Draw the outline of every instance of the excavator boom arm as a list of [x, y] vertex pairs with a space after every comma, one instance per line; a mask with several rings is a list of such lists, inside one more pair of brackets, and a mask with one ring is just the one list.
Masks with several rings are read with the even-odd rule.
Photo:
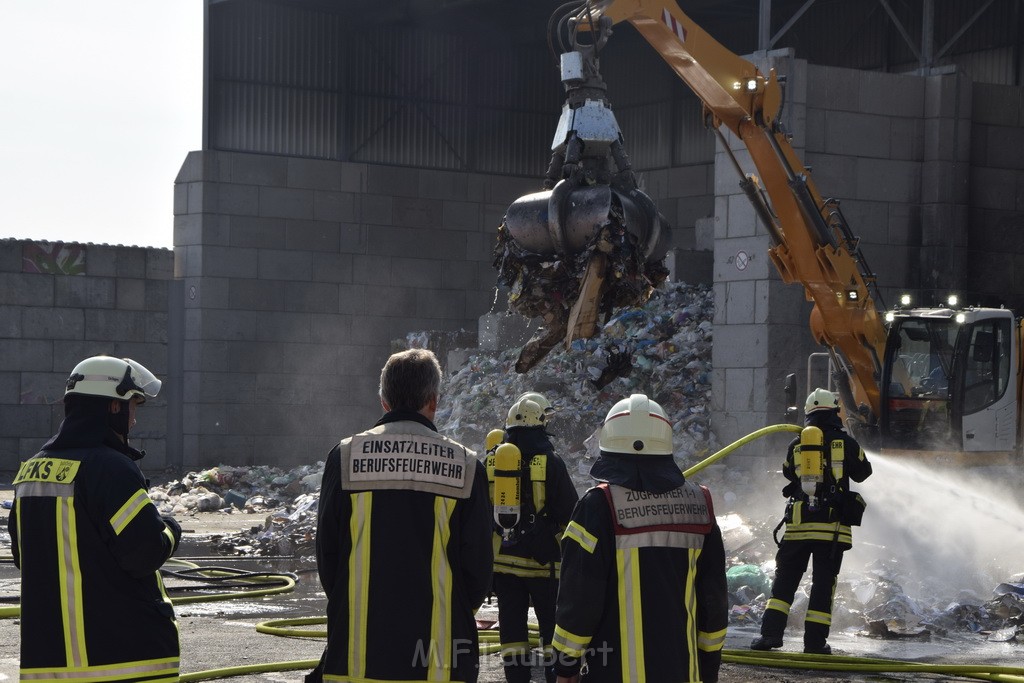
[[579, 25], [584, 27], [604, 14], [614, 23], [629, 21], [703, 103], [709, 120], [716, 129], [723, 125], [745, 144], [771, 206], [757, 205], [759, 193], [747, 191], [772, 237], [771, 258], [785, 283], [799, 282], [814, 305], [810, 325], [816, 341], [827, 346], [843, 360], [855, 406], [847, 406], [847, 413], [872, 423], [880, 413], [880, 381], [886, 331], [868, 287], [874, 276], [865, 264], [835, 202], [824, 201], [779, 123], [783, 102], [782, 84], [773, 71], [766, 76], [752, 63], [728, 50], [685, 15], [673, 0], [607, 0], [591, 4], [578, 15]]

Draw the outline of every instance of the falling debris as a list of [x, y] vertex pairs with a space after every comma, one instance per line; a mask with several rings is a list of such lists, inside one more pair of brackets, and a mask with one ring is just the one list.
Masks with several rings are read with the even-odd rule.
[[498, 272], [498, 282], [510, 288], [508, 309], [525, 317], [542, 319], [544, 327], [524, 345], [514, 367], [516, 372], [523, 373], [533, 367], [565, 339], [593, 337], [598, 320], [589, 317], [594, 313], [606, 320], [618, 309], [645, 305], [656, 287], [666, 280], [668, 272], [662, 261], [647, 261], [638, 238], [626, 229], [624, 216], [614, 212], [608, 216], [608, 223], [595, 233], [582, 250], [569, 255], [532, 253], [518, 244], [504, 223], [499, 229], [494, 254], [494, 266]]

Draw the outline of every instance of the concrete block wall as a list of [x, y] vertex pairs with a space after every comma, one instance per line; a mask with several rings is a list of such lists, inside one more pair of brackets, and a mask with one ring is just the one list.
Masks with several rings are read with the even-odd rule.
[[373, 423], [381, 412], [376, 396], [380, 367], [393, 349], [392, 342], [420, 330], [476, 332], [479, 316], [490, 310], [495, 299], [495, 276], [491, 263], [495, 232], [511, 199], [539, 187], [539, 181], [438, 171], [222, 152], [195, 152], [186, 159], [175, 185], [175, 233], [176, 275], [183, 279], [185, 354], [184, 436], [187, 466], [263, 463], [290, 465], [322, 459], [337, 440]]
[[1005, 305], [1020, 314], [1024, 313], [1024, 154], [1024, 87], [1009, 87], [975, 83], [972, 88], [972, 113], [969, 186], [971, 231], [969, 244], [968, 279], [973, 284], [970, 301], [996, 306]]
[[[163, 249], [68, 243], [47, 243], [10, 239], [0, 240], [0, 471], [14, 471], [21, 460], [33, 456], [58, 427], [63, 417], [62, 401], [65, 382], [73, 367], [85, 357], [101, 354], [135, 358], [166, 381], [170, 370], [168, 346], [168, 297], [173, 271], [173, 251]], [[173, 389], [148, 402], [139, 412], [137, 425], [132, 434], [134, 446], [147, 450], [147, 457], [140, 463], [147, 472], [165, 468], [176, 456], [168, 451], [168, 396], [174, 397]]]

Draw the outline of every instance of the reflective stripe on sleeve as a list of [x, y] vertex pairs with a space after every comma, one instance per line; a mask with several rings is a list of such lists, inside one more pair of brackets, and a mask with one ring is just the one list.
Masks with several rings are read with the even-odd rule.
[[109, 519], [110, 523], [113, 528], [116, 535], [120, 535], [123, 530], [147, 504], [151, 503], [147, 493], [144, 489], [139, 489], [132, 497], [128, 499], [114, 515]]
[[589, 553], [594, 553], [597, 543], [597, 538], [575, 521], [570, 521], [565, 532], [564, 537], [575, 541], [585, 550]]
[[580, 658], [590, 643], [591, 637], [587, 636], [581, 636], [571, 633], [560, 626], [556, 625], [552, 641], [552, 644], [555, 649], [573, 658]]

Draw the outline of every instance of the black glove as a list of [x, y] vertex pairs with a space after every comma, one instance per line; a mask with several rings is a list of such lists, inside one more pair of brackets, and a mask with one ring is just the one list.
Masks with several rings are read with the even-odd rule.
[[803, 498], [803, 493], [801, 483], [798, 481], [795, 482], [791, 481], [783, 488], [782, 493], [784, 497], [791, 498]]
[[172, 550], [172, 554], [177, 550], [181, 540], [182, 532], [180, 524], [171, 516], [162, 516], [161, 517], [166, 526], [171, 531], [174, 538], [174, 542]]

